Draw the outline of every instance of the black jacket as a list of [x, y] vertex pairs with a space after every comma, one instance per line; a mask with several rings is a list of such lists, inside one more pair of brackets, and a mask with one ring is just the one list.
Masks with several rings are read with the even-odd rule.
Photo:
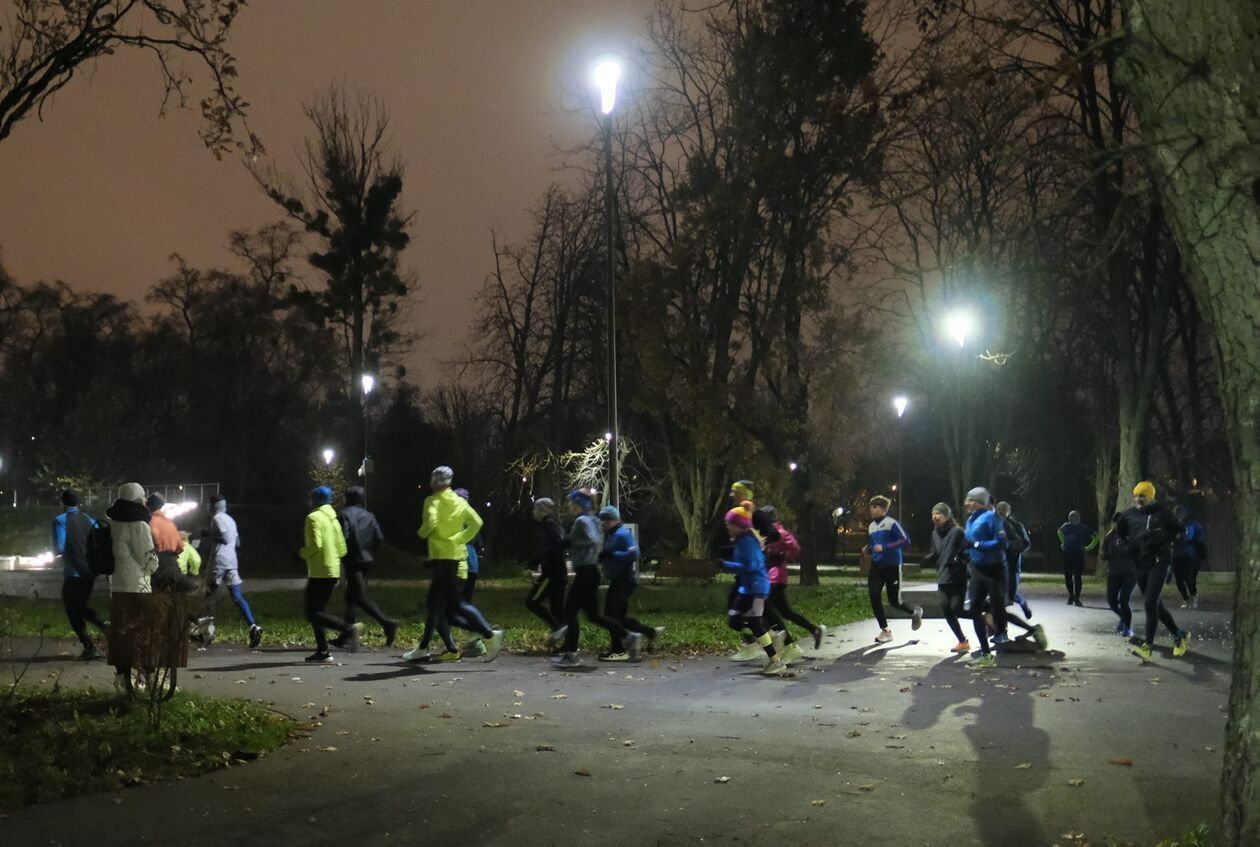
[[1153, 501], [1143, 508], [1131, 507], [1123, 513], [1116, 529], [1118, 535], [1137, 568], [1147, 569], [1171, 558], [1172, 545], [1181, 531], [1181, 525], [1169, 508], [1159, 501]]
[[1124, 541], [1119, 537], [1118, 529], [1114, 528], [1103, 538], [1102, 549], [1102, 557], [1108, 564], [1108, 574], [1115, 576], [1125, 576], [1132, 575], [1135, 570], [1133, 560]]
[[347, 542], [347, 554], [343, 561], [349, 568], [369, 564], [374, 561], [374, 554], [379, 545], [384, 542], [384, 535], [374, 514], [357, 504], [344, 507], [339, 517], [343, 532]]
[[566, 540], [564, 531], [558, 519], [552, 515], [547, 515], [538, 524], [538, 552], [532, 563], [533, 568], [541, 568], [545, 570], [558, 566], [563, 567], [566, 547]]
[[951, 520], [942, 527], [934, 527], [931, 536], [932, 552], [929, 557], [936, 568], [938, 574], [937, 585], [943, 585], [965, 582], [967, 577], [966, 562], [958, 554], [966, 552], [966, 543], [964, 530]]

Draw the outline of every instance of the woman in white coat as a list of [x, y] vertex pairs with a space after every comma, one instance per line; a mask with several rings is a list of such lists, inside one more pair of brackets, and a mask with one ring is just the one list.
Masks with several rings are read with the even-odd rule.
[[105, 514], [109, 520], [115, 571], [110, 579], [112, 632], [109, 660], [116, 670], [116, 685], [125, 686], [132, 667], [129, 645], [137, 638], [137, 631], [145, 626], [145, 616], [139, 607], [127, 595], [152, 593], [151, 578], [158, 566], [158, 558], [149, 521], [151, 516], [145, 504], [145, 490], [138, 483], [127, 483], [120, 487], [118, 498]]

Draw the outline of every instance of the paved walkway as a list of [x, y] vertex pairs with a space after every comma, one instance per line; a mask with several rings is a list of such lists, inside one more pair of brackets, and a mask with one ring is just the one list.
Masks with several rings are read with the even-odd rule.
[[[1142, 667], [1112, 630], [1114, 619], [1093, 596], [1084, 610], [1061, 606], [1057, 595], [1039, 591], [1033, 610], [1051, 633], [1050, 654], [1007, 653], [996, 671], [976, 673], [945, 652], [953, 642], [941, 621], [928, 621], [913, 641], [906, 621], [893, 622], [896, 641], [876, 647], [873, 622], [842, 628], [790, 680], [768, 679], [718, 658], [663, 659], [558, 672], [540, 657], [503, 656], [499, 661], [427, 668], [401, 664], [394, 653], [363, 652], [335, 666], [304, 667], [301, 651], [214, 649], [197, 657], [182, 683], [194, 691], [266, 699], [290, 714], [323, 723], [312, 736], [256, 763], [193, 780], [146, 786], [28, 809], [0, 822], [0, 843], [17, 845], [226, 844], [671, 845], [713, 843], [1051, 846], [1074, 833], [1147, 845], [1213, 816], [1228, 679], [1225, 611], [1180, 612], [1196, 636], [1190, 656], [1173, 661], [1165, 643], [1155, 663]], [[69, 681], [107, 682], [110, 669], [58, 660], [38, 666]]]

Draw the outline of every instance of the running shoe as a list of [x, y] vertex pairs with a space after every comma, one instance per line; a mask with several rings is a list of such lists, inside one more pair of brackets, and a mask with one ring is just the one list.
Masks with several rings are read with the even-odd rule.
[[504, 642], [504, 631], [500, 628], [492, 628], [492, 636], [489, 642], [486, 646], [486, 651], [482, 659], [485, 662], [491, 662], [498, 656], [502, 649]]
[[573, 653], [565, 652], [560, 655], [555, 657], [551, 660], [553, 665], [560, 668], [575, 668], [581, 666], [582, 663], [579, 657]]
[[1083, 607], [1083, 604], [1079, 597], [1075, 599], [1074, 598], [1073, 605], [1074, 605], [1078, 607]]
[[1124, 637], [1130, 639], [1135, 637], [1135, 631], [1131, 628], [1124, 628], [1122, 633]]
[[1200, 601], [1198, 595], [1194, 595], [1191, 599], [1191, 609], [1198, 609], [1200, 605]]
[[969, 653], [971, 649], [969, 642], [964, 639], [956, 644], [951, 650], [952, 653], [961, 654]]
[[249, 634], [249, 649], [256, 649], [259, 645], [261, 641], [263, 633], [263, 628], [257, 624], [250, 627]]
[[629, 655], [625, 652], [617, 652], [609, 651], [598, 656], [598, 661], [609, 662], [628, 662], [630, 659]]
[[483, 640], [479, 638], [474, 638], [460, 645], [460, 656], [467, 658], [474, 658], [484, 656], [488, 650]]
[[1152, 646], [1146, 643], [1142, 643], [1131, 649], [1131, 653], [1137, 656], [1145, 663], [1150, 662], [1152, 657]]
[[798, 661], [803, 658], [803, 653], [797, 641], [786, 645], [783, 651], [780, 655], [782, 660], [786, 664], [794, 661]]
[[87, 646], [83, 650], [77, 658], [81, 661], [91, 661], [101, 658], [101, 653], [93, 646]]
[[410, 650], [403, 653], [401, 658], [405, 661], [410, 662], [424, 662], [428, 661], [429, 653], [427, 647], [422, 647], [418, 646]]
[[1048, 637], [1042, 625], [1035, 625], [1032, 630], [1032, 635], [1037, 644], [1039, 649], [1044, 650], [1048, 649]]
[[760, 672], [765, 675], [774, 676], [781, 675], [787, 671], [787, 666], [778, 655], [770, 658]]
[[638, 661], [641, 656], [643, 636], [638, 633], [629, 633], [625, 640], [628, 656], [631, 661]]
[[891, 632], [886, 629], [882, 629], [875, 639], [875, 643], [886, 643], [891, 641], [893, 637]]
[[972, 668], [981, 669], [993, 668], [997, 666], [997, 661], [995, 656], [991, 653], [984, 653], [971, 663]]
[[755, 660], [765, 655], [763, 650], [755, 641], [742, 646], [739, 650], [729, 656], [730, 660], [736, 662], [746, 662]]
[[1010, 642], [1011, 640], [1008, 634], [1004, 632], [994, 635], [991, 642], [995, 645], [1006, 644]]
[[389, 648], [394, 645], [399, 626], [396, 622], [388, 622], [384, 625], [385, 647]]
[[653, 633], [649, 636], [649, 644], [648, 649], [654, 652], [659, 640], [664, 636], [666, 629], [664, 626], [658, 626], [653, 629]]
[[1029, 605], [1024, 599], [1020, 599], [1018, 603], [1026, 619], [1030, 619], [1033, 614]]
[[318, 651], [304, 658], [304, 662], [308, 663], [331, 664], [335, 662], [334, 658], [330, 653]]
[[1070, 606], [1075, 604], [1075, 602], [1074, 598], [1069, 596], [1065, 604]]
[[785, 649], [786, 643], [786, 632], [782, 630], [775, 630], [771, 633], [772, 637], [772, 644], [776, 653], [781, 655]]
[[1188, 647], [1188, 642], [1190, 637], [1189, 633], [1183, 630], [1174, 640], [1173, 657], [1181, 657], [1186, 654]]
[[568, 629], [567, 625], [563, 625], [550, 633], [549, 638], [549, 642], [553, 648], [558, 648], [563, 644]]
[[813, 630], [814, 645], [814, 649], [817, 650], [821, 648], [821, 644], [827, 632], [827, 627], [824, 625], [819, 625]]
[[1180, 603], [1179, 609], [1189, 609], [1190, 605], [1189, 600], [1185, 600], [1181, 605]]
[[921, 628], [923, 619], [924, 610], [920, 607], [915, 607], [912, 616], [912, 630], [917, 630]]
[[430, 653], [427, 658], [429, 662], [436, 663], [450, 663], [460, 661], [462, 657], [459, 651], [444, 651], [440, 652]]

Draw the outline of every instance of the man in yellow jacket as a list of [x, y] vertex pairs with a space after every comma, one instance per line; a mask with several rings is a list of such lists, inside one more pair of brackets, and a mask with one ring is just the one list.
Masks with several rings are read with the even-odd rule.
[[327, 629], [336, 629], [341, 635], [351, 653], [358, 649], [359, 625], [352, 625], [325, 612], [341, 573], [341, 559], [347, 554], [347, 546], [336, 512], [331, 504], [332, 490], [326, 486], [319, 486], [309, 493], [311, 510], [305, 518], [304, 529], [304, 544], [299, 554], [306, 564], [308, 577], [305, 593], [305, 614], [313, 629], [316, 642], [316, 651], [304, 660], [311, 663], [332, 663], [334, 659], [329, 651]]
[[[428, 542], [429, 563], [433, 573], [426, 602], [426, 625], [419, 645], [402, 656], [405, 660], [414, 662], [437, 661], [459, 661], [461, 654], [450, 632], [451, 624], [476, 633], [486, 639], [486, 652], [482, 657], [484, 661], [492, 661], [501, 650], [504, 636], [502, 629], [491, 627], [478, 609], [463, 599], [463, 582], [467, 576], [467, 545], [481, 529], [483, 521], [471, 506], [451, 489], [453, 471], [448, 466], [439, 466], [431, 474], [432, 494], [425, 499], [422, 523], [417, 535]], [[430, 654], [427, 649], [436, 629], [446, 648], [444, 653]]]

